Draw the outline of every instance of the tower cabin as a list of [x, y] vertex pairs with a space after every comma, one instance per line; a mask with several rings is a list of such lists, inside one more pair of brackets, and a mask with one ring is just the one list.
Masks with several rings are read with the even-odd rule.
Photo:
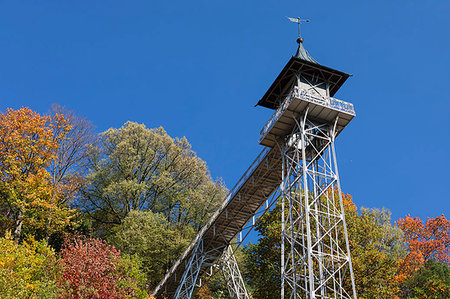
[[340, 71], [321, 65], [314, 59], [310, 55], [303, 46], [303, 40], [300, 36], [297, 40], [299, 45], [296, 53], [289, 61], [264, 95], [259, 101], [257, 105], [275, 110], [274, 114], [261, 131], [259, 143], [265, 146], [274, 147], [277, 139], [285, 136], [290, 133], [300, 115], [306, 115], [309, 119], [320, 123], [329, 124], [336, 127], [336, 135], [340, 133], [355, 115], [353, 104], [333, 98], [335, 94], [348, 78], [350, 75]]

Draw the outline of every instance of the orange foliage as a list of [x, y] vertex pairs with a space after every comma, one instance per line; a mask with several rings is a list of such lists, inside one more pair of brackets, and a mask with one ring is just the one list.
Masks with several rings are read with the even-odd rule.
[[[50, 177], [47, 169], [54, 158], [59, 141], [64, 138], [70, 127], [61, 115], [56, 114], [53, 119], [49, 116], [42, 116], [28, 108], [22, 108], [18, 110], [7, 109], [6, 113], [0, 115], [0, 173], [0, 204], [5, 218], [9, 219], [14, 230], [13, 234], [16, 241], [20, 236], [23, 223], [26, 219], [31, 226], [42, 225], [42, 222], [51, 222], [49, 217], [53, 216], [62, 217], [66, 223], [69, 216], [63, 210], [56, 206], [55, 195], [50, 183]], [[58, 221], [52, 225], [57, 226], [63, 224]], [[54, 134], [56, 127], [60, 133]]]
[[199, 289], [197, 293], [197, 297], [200, 299], [213, 299], [212, 293], [208, 286], [205, 284], [199, 288]]
[[446, 263], [450, 263], [450, 221], [446, 219], [444, 215], [433, 218], [428, 218], [425, 224], [423, 222], [418, 216], [414, 218], [408, 215], [404, 219], [400, 218], [397, 222], [397, 225], [404, 231], [406, 240], [409, 248], [409, 253], [401, 263], [398, 276], [396, 278], [399, 282], [403, 282], [420, 268], [426, 260], [434, 259]]
[[334, 188], [329, 188], [325, 196], [329, 198], [332, 197], [336, 200], [340, 199], [339, 198], [339, 191], [342, 198], [343, 206], [345, 211], [351, 211], [353, 212], [357, 210], [357, 208], [355, 204], [353, 202], [352, 197], [349, 193], [345, 194], [342, 192]]
[[356, 211], [357, 209], [356, 205], [354, 204], [352, 200], [352, 196], [350, 194], [346, 194], [342, 193], [342, 196], [344, 208], [347, 211]]

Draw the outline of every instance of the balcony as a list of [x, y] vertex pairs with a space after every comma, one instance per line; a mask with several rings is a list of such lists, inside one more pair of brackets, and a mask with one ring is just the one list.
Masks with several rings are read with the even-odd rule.
[[[287, 117], [287, 112], [302, 112], [308, 105], [313, 113], [308, 113], [315, 118], [328, 122], [332, 120], [331, 117], [339, 116], [340, 120], [338, 124], [342, 127], [341, 129], [346, 126], [351, 119], [356, 115], [354, 109], [353, 104], [340, 100], [331, 97], [327, 97], [314, 94], [308, 92], [295, 86], [285, 98], [283, 102], [278, 108], [260, 132], [260, 136], [259, 143], [268, 146], [273, 146], [273, 142], [264, 142], [267, 136], [282, 117]], [[287, 128], [288, 122], [284, 122], [282, 127]], [[278, 131], [283, 130], [283, 128], [278, 128]], [[271, 134], [275, 136], [280, 134]]]

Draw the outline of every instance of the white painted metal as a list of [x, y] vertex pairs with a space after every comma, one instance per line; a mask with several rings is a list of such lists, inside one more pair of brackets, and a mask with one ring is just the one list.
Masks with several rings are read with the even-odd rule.
[[[206, 264], [212, 267], [216, 267], [219, 266], [225, 279], [230, 297], [234, 299], [249, 299], [249, 297], [231, 245], [224, 249], [222, 248], [217, 248], [207, 252], [205, 249], [203, 240], [199, 240], [196, 245], [192, 254], [185, 268], [185, 270], [175, 293], [174, 298], [178, 299], [191, 298], [197, 282], [201, 268]], [[199, 287], [201, 287], [201, 281]]]
[[353, 104], [331, 97], [324, 96], [316, 92], [309, 91], [305, 88], [298, 88], [301, 83], [301, 77], [300, 75], [296, 83], [286, 95], [284, 100], [260, 132], [260, 144], [271, 147], [275, 147], [275, 139], [285, 137], [296, 123], [291, 116], [293, 111], [299, 113], [309, 107], [310, 118], [327, 122], [332, 122], [338, 117], [337, 130], [338, 135], [352, 119], [355, 115]]
[[232, 246], [228, 246], [223, 255], [220, 264], [222, 273], [225, 279], [227, 286], [229, 292], [230, 298], [237, 299], [248, 299], [250, 298], [240, 271], [233, 251]]
[[[213, 215], [205, 226], [200, 231], [185, 251], [169, 270], [163, 279], [154, 290], [153, 295], [158, 298], [165, 296], [172, 299], [180, 282], [179, 278], [183, 276], [187, 269], [188, 262], [195, 251], [194, 249], [199, 242], [203, 242], [205, 251], [219, 250], [223, 251], [225, 247], [234, 242], [236, 236], [242, 231], [242, 236], [241, 240], [243, 240], [253, 228], [251, 220], [253, 216], [258, 217], [267, 211], [276, 200], [271, 194], [276, 190], [281, 180], [281, 157], [278, 149], [265, 148], [244, 174], [229, 194], [220, 207]], [[200, 269], [199, 275], [207, 271], [209, 261], [205, 260]], [[268, 199], [268, 206], [263, 206]], [[221, 252], [216, 254], [220, 256]]]
[[200, 239], [195, 246], [192, 254], [186, 267], [175, 294], [174, 298], [180, 299], [187, 298], [191, 298], [193, 292], [195, 288], [196, 282], [202, 265], [205, 259], [205, 254], [203, 248], [203, 240]]
[[[334, 151], [334, 141], [336, 134], [336, 122], [330, 123], [309, 119], [308, 108], [300, 114], [291, 113], [296, 125], [292, 129], [291, 133], [279, 140], [283, 162], [283, 181], [281, 185], [282, 198], [283, 202], [282, 207], [282, 298], [356, 298], [356, 294], [350, 255], [337, 167], [336, 158]], [[292, 142], [293, 138], [302, 142]]]

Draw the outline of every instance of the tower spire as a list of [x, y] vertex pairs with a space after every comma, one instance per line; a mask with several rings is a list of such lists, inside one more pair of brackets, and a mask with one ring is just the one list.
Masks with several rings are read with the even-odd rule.
[[307, 19], [302, 19], [299, 17], [295, 18], [287, 17], [290, 22], [297, 23], [298, 25], [298, 34], [297, 43], [299, 44], [295, 57], [303, 60], [317, 64], [319, 64], [306, 50], [303, 46], [303, 42], [304, 40], [301, 35], [300, 27], [301, 23], [307, 23], [311, 21]]

